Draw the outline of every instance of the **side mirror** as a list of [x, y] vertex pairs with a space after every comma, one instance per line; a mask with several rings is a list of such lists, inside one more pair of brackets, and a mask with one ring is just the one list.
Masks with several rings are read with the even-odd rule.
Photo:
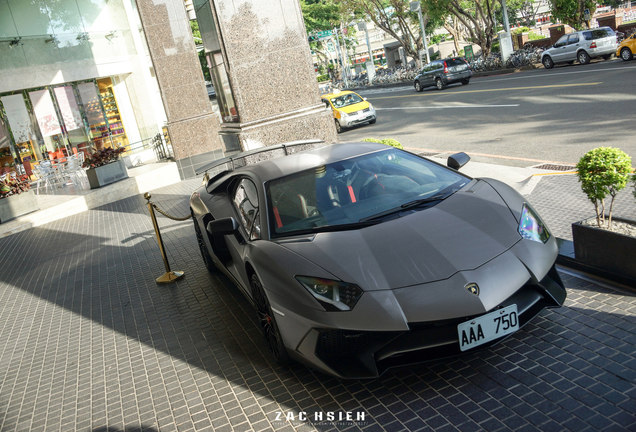
[[236, 233], [238, 229], [238, 224], [236, 220], [232, 217], [228, 217], [215, 220], [211, 221], [207, 224], [206, 229], [209, 234], [214, 235], [224, 235]]
[[447, 166], [453, 169], [458, 170], [465, 165], [470, 161], [470, 156], [463, 152], [459, 152], [461, 153], [456, 153], [448, 157], [447, 162]]

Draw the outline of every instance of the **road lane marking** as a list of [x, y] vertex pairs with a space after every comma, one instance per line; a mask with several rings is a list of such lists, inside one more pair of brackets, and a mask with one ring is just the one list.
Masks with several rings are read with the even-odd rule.
[[459, 105], [451, 106], [453, 105], [445, 106], [429, 106], [425, 107], [421, 106], [407, 107], [402, 107], [380, 108], [376, 108], [375, 107], [376, 111], [387, 110], [399, 110], [422, 109], [443, 109], [466, 108], [486, 108], [509, 107], [518, 107], [520, 104], [509, 104], [505, 105]]
[[495, 78], [495, 75], [483, 76], [476, 76], [473, 78], [490, 78], [489, 81], [503, 81], [525, 79], [531, 78], [532, 79], [546, 77], [551, 77], [563, 75], [569, 75], [589, 73], [602, 72], [622, 71], [625, 69], [631, 69], [636, 68], [636, 66], [621, 66], [623, 67], [604, 68], [584, 70], [572, 70], [557, 72], [548, 73], [544, 73], [540, 75], [538, 73], [534, 74], [513, 77], [499, 78]]
[[[525, 90], [559, 88], [564, 88], [584, 86], [594, 86], [602, 84], [602, 82], [592, 82], [588, 83], [567, 84], [553, 85], [533, 86], [511, 87], [499, 89], [488, 89], [470, 90], [439, 93], [435, 92], [434, 94], [439, 96], [446, 95], [453, 95], [471, 93], [496, 92]], [[410, 95], [376, 97], [372, 98], [375, 100], [384, 99], [405, 98], [420, 97], [424, 95], [412, 94]]]

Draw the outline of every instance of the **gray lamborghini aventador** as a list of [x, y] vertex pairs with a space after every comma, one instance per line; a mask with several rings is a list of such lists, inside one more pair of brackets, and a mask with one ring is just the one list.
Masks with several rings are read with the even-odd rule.
[[525, 199], [506, 184], [492, 179], [474, 179], [456, 171], [469, 158], [464, 154], [449, 158], [450, 168], [402, 150], [375, 143], [330, 144], [272, 159], [234, 165], [210, 178], [206, 175], [203, 186], [192, 194], [190, 202], [196, 234], [204, 263], [211, 272], [218, 268], [234, 281], [253, 304], [271, 352], [282, 363], [292, 357], [332, 375], [343, 377], [376, 377], [388, 368], [488, 346], [516, 331], [546, 307], [560, 307], [567, 294], [554, 266], [557, 253], [557, 242]]

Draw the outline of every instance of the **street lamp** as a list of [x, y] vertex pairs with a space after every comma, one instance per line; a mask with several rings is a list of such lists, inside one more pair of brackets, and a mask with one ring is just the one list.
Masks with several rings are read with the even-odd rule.
[[422, 14], [420, 1], [414, 1], [410, 3], [410, 10], [413, 12], [418, 12], [418, 14], [422, 35], [422, 36], [426, 58], [427, 63], [430, 63], [429, 51], [428, 48], [426, 38], [425, 28]]

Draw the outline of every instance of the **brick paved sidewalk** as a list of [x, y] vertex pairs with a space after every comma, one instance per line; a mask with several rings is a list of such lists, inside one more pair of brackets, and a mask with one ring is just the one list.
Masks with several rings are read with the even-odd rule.
[[[537, 210], [555, 236], [572, 241], [571, 223], [595, 216], [594, 206], [582, 191], [576, 175], [571, 173], [560, 175], [542, 176], [538, 184], [528, 197], [529, 201]], [[636, 221], [636, 199], [632, 194], [633, 188], [630, 182], [627, 187], [617, 193], [613, 211], [614, 217], [621, 217]], [[605, 205], [609, 206], [609, 199]]]
[[[177, 223], [163, 218], [159, 220], [172, 267], [187, 272], [184, 280], [170, 286], [157, 286], [153, 280], [164, 271], [143, 198], [132, 197], [0, 240], [0, 431], [150, 431], [335, 430], [395, 431], [401, 430], [470, 431], [611, 431], [632, 430], [636, 420], [636, 298], [562, 273], [569, 292], [564, 308], [542, 312], [532, 323], [495, 347], [449, 360], [390, 371], [376, 381], [339, 381], [297, 365], [283, 369], [272, 363], [249, 304], [223, 276], [207, 274], [202, 264], [190, 221]], [[187, 215], [187, 196], [199, 182], [192, 179], [152, 194], [155, 201], [174, 216]], [[298, 420], [299, 412], [365, 413], [361, 423], [323, 421], [313, 424]]]

